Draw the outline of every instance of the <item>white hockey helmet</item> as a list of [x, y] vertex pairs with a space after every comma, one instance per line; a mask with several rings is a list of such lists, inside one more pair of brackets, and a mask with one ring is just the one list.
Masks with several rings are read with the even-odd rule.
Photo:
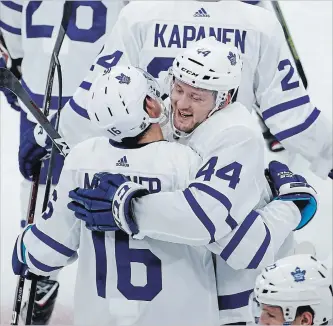
[[[172, 90], [174, 78], [179, 80], [193, 87], [212, 91], [216, 93], [216, 101], [215, 106], [212, 110], [209, 115], [210, 116], [224, 104], [230, 91], [234, 90], [234, 95], [239, 86], [241, 81], [242, 63], [238, 49], [231, 45], [222, 43], [218, 41], [213, 37], [209, 37], [196, 42], [175, 58], [173, 63], [171, 76], [173, 77], [171, 84], [171, 90]], [[176, 135], [182, 137], [190, 135], [178, 130], [173, 126]]]
[[[121, 142], [123, 138], [134, 137], [138, 135], [148, 128], [151, 123], [159, 123], [165, 110], [163, 102], [160, 97], [161, 95], [160, 88], [157, 82], [151, 75], [139, 68], [131, 66], [119, 66], [105, 70], [103, 74], [98, 76], [94, 81], [90, 90], [89, 97], [87, 104], [87, 109], [91, 122], [101, 130], [105, 136], [117, 142]], [[145, 100], [147, 95], [161, 103], [161, 116], [158, 118], [150, 118], [145, 109]]]
[[313, 323], [317, 325], [325, 323], [332, 318], [333, 301], [332, 280], [331, 272], [320, 262], [314, 257], [308, 254], [290, 256], [279, 260], [276, 263], [265, 268], [257, 278], [254, 291], [254, 297], [258, 303], [274, 306], [278, 306], [282, 309], [285, 321], [290, 323], [295, 320], [298, 307], [309, 306], [314, 310], [314, 318]]

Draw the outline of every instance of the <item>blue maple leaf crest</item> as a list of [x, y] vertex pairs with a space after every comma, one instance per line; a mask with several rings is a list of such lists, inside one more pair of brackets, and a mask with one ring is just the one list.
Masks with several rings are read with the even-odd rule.
[[120, 75], [115, 77], [118, 81], [119, 79], [119, 83], [122, 84], [129, 84], [131, 81], [130, 77], [125, 75], [126, 74], [121, 73]]
[[237, 61], [236, 60], [236, 54], [230, 51], [229, 52], [229, 53], [227, 57], [233, 66], [236, 65]]
[[295, 282], [301, 282], [305, 280], [305, 276], [306, 272], [305, 270], [302, 270], [298, 267], [297, 266], [294, 272], [291, 272], [291, 274], [294, 278]]

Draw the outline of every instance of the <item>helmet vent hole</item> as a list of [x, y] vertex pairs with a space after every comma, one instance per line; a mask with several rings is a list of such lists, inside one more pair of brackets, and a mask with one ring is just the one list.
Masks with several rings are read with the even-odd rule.
[[333, 292], [332, 285], [330, 285], [329, 288], [332, 295], [333, 297]]
[[97, 120], [98, 122], [99, 120], [99, 119], [96, 113], [95, 112], [95, 116]]
[[188, 60], [198, 65], [203, 66], [205, 66], [203, 64], [197, 61], [190, 58]]
[[203, 80], [209, 80], [210, 78], [210, 76], [205, 75], [203, 78]]
[[92, 98], [93, 100], [94, 97], [94, 93], [93, 91]]
[[127, 107], [126, 110], [127, 114], [129, 114]]
[[195, 81], [192, 81], [193, 84], [195, 84]]
[[107, 87], [105, 87], [105, 94], [107, 94]]
[[210, 72], [215, 72], [215, 70], [209, 69]]
[[126, 107], [126, 105], [124, 101], [122, 101], [123, 106]]
[[269, 290], [265, 289], [263, 291], [264, 294], [268, 293], [268, 291]]
[[213, 77], [214, 80], [219, 79], [219, 77]]
[[311, 256], [311, 259], [315, 261], [317, 261], [317, 259], [315, 257]]
[[111, 116], [113, 116], [110, 108], [108, 106], [108, 110]]

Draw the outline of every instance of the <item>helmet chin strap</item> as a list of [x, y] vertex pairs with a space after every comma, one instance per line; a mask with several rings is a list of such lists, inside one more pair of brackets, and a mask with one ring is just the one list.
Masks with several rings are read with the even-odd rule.
[[[216, 104], [215, 106], [208, 115], [208, 117], [207, 118], [211, 116], [214, 113], [225, 106], [225, 104], [228, 98], [229, 91], [219, 91], [217, 95]], [[228, 104], [232, 103], [232, 101], [236, 93], [237, 93], [238, 88], [239, 87], [235, 88], [233, 93], [230, 99]]]

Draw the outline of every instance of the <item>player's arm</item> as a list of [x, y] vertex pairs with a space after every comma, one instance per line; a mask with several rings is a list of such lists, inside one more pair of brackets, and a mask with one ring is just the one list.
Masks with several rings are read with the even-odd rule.
[[[259, 166], [263, 166], [262, 157], [262, 144], [253, 136], [251, 131], [242, 127], [235, 127], [223, 132], [220, 138], [221, 143], [214, 146], [210, 156], [197, 172], [196, 177], [186, 189], [173, 192], [164, 192], [145, 196], [132, 200], [132, 207], [139, 232], [135, 237], [140, 238], [147, 236], [154, 239], [191, 245], [208, 245], [209, 249], [223, 258], [235, 269], [244, 268], [256, 268], [260, 265], [264, 265], [272, 261], [275, 254], [289, 233], [296, 228], [301, 219], [300, 212], [292, 202], [273, 202], [260, 211], [254, 210], [259, 201], [262, 187], [257, 183], [256, 174]], [[117, 220], [117, 213], [123, 210], [124, 199], [127, 190], [125, 185], [117, 191], [112, 205], [119, 208], [113, 211]], [[124, 221], [120, 221], [124, 227]]]
[[[105, 44], [101, 52], [97, 57], [86, 77], [80, 85], [72, 97], [67, 103], [62, 110], [59, 131], [66, 141], [71, 147], [84, 140], [93, 136], [98, 136], [98, 131], [92, 128], [86, 109], [87, 99], [92, 82], [96, 77], [107, 69], [111, 69], [117, 65], [123, 65], [130, 64], [138, 67], [138, 54], [140, 50], [139, 40], [142, 38], [136, 33], [139, 33], [131, 23], [131, 16], [128, 14], [127, 5], [121, 12], [118, 19], [111, 32], [108, 36]], [[78, 126], [80, 126], [80, 132], [78, 132]]]
[[330, 123], [320, 110], [312, 104], [308, 93], [304, 88], [302, 83], [295, 68], [293, 59], [288, 48], [281, 25], [275, 17], [274, 19], [275, 23], [270, 31], [262, 35], [262, 39], [259, 57], [260, 57], [255, 77], [256, 100], [259, 105], [263, 120], [277, 140], [281, 142], [286, 149], [300, 154], [308, 160], [311, 164], [311, 169], [319, 176], [326, 178], [333, 165], [332, 160], [332, 135]]
[[80, 228], [80, 223], [67, 208], [68, 200], [68, 193], [76, 184], [76, 177], [74, 172], [66, 169], [65, 165], [58, 184], [52, 194], [46, 210], [36, 223], [27, 226], [17, 239], [13, 254], [13, 267], [14, 273], [19, 274], [22, 272], [22, 267], [27, 266], [33, 274], [46, 276], [57, 270], [71, 263], [77, 259], [77, 250], [79, 246]]

